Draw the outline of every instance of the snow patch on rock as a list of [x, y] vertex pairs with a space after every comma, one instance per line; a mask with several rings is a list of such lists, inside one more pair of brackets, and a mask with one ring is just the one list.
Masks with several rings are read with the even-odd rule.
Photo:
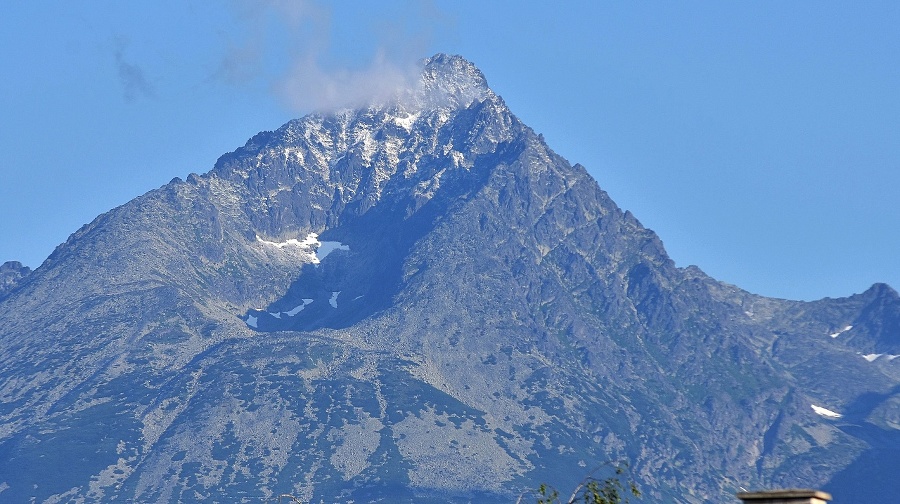
[[830, 334], [831, 339], [832, 338], [836, 338], [839, 336], [843, 333], [848, 331], [852, 329], [853, 327], [852, 325], [848, 325], [839, 331], [835, 333]]
[[843, 415], [828, 409], [815, 405], [811, 405], [811, 407], [815, 413], [819, 415], [827, 418], [831, 418], [835, 419], [844, 417]]
[[317, 263], [322, 261], [331, 253], [336, 250], [350, 251], [349, 246], [335, 241], [327, 241], [325, 242], [320, 242], [315, 254], [316, 255]]
[[282, 313], [288, 316], [292, 317], [296, 315], [301, 311], [309, 304], [313, 302], [313, 299], [303, 298], [301, 304], [288, 311]]
[[392, 117], [394, 123], [398, 126], [402, 127], [407, 131], [411, 130], [413, 125], [418, 118], [420, 113], [409, 113], [403, 117], [397, 116]]
[[265, 246], [272, 247], [282, 250], [287, 249], [297, 249], [304, 261], [317, 265], [335, 250], [339, 250], [350, 251], [349, 246], [336, 241], [318, 241], [318, 233], [309, 233], [302, 241], [295, 238], [290, 239], [280, 242], [269, 241], [257, 236], [257, 241]]
[[873, 353], [864, 355], [860, 354], [865, 360], [869, 362], [873, 362], [883, 357], [888, 361], [892, 361], [900, 356], [900, 355], [887, 354], [883, 353], [879, 353], [877, 354]]

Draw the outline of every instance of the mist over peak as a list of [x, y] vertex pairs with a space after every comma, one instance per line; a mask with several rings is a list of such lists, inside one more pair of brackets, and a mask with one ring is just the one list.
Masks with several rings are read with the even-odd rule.
[[380, 53], [367, 67], [354, 70], [346, 69], [326, 70], [311, 56], [297, 60], [286, 77], [276, 84], [276, 91], [292, 109], [325, 113], [332, 112], [346, 108], [358, 108], [381, 104], [396, 99], [406, 90], [415, 85], [418, 71], [415, 65], [392, 61]]
[[289, 77], [280, 84], [279, 91], [296, 109], [309, 109], [315, 112], [328, 113], [344, 109], [349, 109], [397, 105], [411, 111], [435, 108], [465, 108], [474, 101], [494, 96], [480, 70], [473, 64], [460, 56], [440, 53], [429, 58], [406, 64], [395, 62], [380, 54], [368, 67], [357, 71], [345, 70], [325, 72], [311, 60], [301, 61]]

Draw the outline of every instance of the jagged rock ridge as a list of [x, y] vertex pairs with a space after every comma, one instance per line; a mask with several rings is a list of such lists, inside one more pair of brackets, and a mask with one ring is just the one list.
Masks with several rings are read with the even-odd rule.
[[0, 265], [0, 300], [7, 295], [20, 284], [23, 280], [32, 270], [28, 267], [23, 265], [17, 261], [8, 261]]
[[[306, 501], [513, 501], [522, 489], [546, 480], [565, 488], [602, 461], [628, 459], [651, 501], [728, 503], [739, 486], [824, 486], [844, 502], [854, 502], [859, 473], [897, 469], [900, 298], [883, 284], [857, 296], [806, 303], [758, 297], [671, 262], [657, 236], [615, 205], [581, 166], [569, 164], [512, 114], [475, 67], [460, 57], [439, 55], [424, 62], [421, 83], [389, 102], [362, 109], [308, 116], [254, 137], [243, 147], [219, 159], [211, 172], [179, 179], [101, 216], [74, 234], [0, 301], [0, 497], [14, 501], [257, 501], [290, 492]], [[897, 489], [889, 478], [875, 496]]]

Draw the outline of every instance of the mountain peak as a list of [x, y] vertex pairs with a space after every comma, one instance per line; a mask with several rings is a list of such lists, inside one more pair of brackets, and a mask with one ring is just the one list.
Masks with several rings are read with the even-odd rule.
[[473, 64], [461, 56], [439, 53], [425, 60], [416, 94], [419, 103], [425, 107], [432, 106], [448, 106], [452, 108], [462, 108], [466, 107], [476, 100], [480, 100], [494, 95], [488, 86], [487, 81], [481, 71]]
[[879, 298], [885, 297], [897, 300], [900, 299], [900, 294], [888, 284], [879, 282], [874, 284], [864, 292], [864, 295]]
[[361, 205], [362, 214], [380, 198], [382, 190], [389, 186], [396, 190], [401, 186], [426, 199], [435, 192], [426, 187], [437, 188], [449, 169], [471, 169], [479, 155], [492, 152], [524, 131], [501, 98], [490, 89], [482, 72], [472, 63], [460, 56], [439, 53], [418, 63], [416, 80], [410, 80], [391, 99], [359, 108], [346, 108], [334, 113], [313, 113], [289, 122], [274, 132], [263, 132], [250, 139], [244, 147], [217, 160], [214, 173], [243, 180], [265, 192], [290, 190], [315, 171], [321, 181], [326, 200], [317, 205], [322, 208], [331, 208], [337, 190], [342, 205], [365, 200]]
[[466, 108], [475, 102], [497, 97], [490, 89], [482, 72], [472, 63], [461, 56], [440, 53], [420, 61], [416, 65], [403, 69], [401, 78], [390, 78], [389, 90], [374, 90], [360, 106], [346, 106], [339, 110], [397, 110], [412, 113], [437, 109], [454, 110]]

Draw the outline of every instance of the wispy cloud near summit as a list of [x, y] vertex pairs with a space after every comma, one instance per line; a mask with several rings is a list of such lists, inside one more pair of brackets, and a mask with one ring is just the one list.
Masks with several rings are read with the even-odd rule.
[[[326, 112], [348, 107], [357, 107], [392, 99], [399, 91], [413, 87], [419, 78], [420, 62], [427, 50], [431, 32], [446, 22], [429, 2], [420, 2], [408, 7], [415, 15], [393, 16], [388, 20], [372, 16], [369, 33], [358, 35], [369, 50], [356, 50], [350, 58], [338, 55], [332, 40], [345, 36], [341, 20], [335, 19], [329, 7], [313, 0], [294, 2], [279, 0], [243, 0], [232, 3], [234, 13], [243, 23], [246, 32], [236, 39], [231, 35], [217, 76], [235, 85], [258, 79], [260, 75], [267, 75], [265, 84], [285, 105], [298, 112]], [[359, 58], [366, 54], [371, 55], [366, 59]]]
[[277, 84], [277, 92], [286, 103], [296, 110], [328, 111], [348, 107], [356, 107], [386, 101], [398, 95], [401, 90], [413, 87], [418, 79], [418, 66], [415, 62], [391, 60], [382, 50], [366, 67], [359, 69], [340, 68], [336, 69], [325, 69], [312, 55], [294, 62], [294, 66]]

